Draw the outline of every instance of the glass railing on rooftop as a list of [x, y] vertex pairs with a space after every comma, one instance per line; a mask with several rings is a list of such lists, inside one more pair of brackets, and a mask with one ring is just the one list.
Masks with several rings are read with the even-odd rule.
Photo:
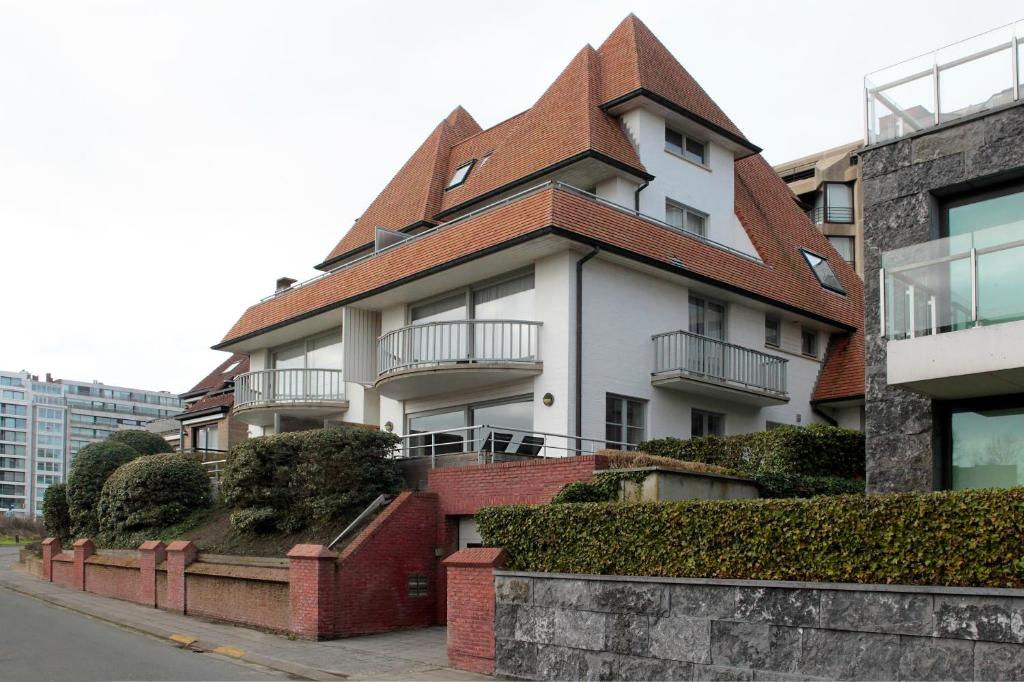
[[870, 145], [892, 140], [977, 113], [1020, 101], [1024, 78], [1024, 21], [1019, 21], [869, 74], [864, 79], [866, 106], [866, 143]]

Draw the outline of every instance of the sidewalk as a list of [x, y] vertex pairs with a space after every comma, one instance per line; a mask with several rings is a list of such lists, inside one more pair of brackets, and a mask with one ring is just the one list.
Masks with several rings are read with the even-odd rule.
[[116, 625], [168, 640], [169, 644], [210, 651], [302, 678], [316, 680], [487, 680], [492, 678], [447, 668], [446, 633], [443, 626], [322, 642], [296, 640], [228, 624], [216, 623], [73, 590], [37, 579], [19, 570], [16, 552], [2, 552], [0, 556], [0, 587], [87, 615]]

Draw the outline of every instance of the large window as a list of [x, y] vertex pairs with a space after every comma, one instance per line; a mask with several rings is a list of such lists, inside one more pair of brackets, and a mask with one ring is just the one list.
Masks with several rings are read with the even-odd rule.
[[[281, 370], [294, 370], [343, 369], [343, 346], [341, 330], [337, 330], [313, 337], [275, 350], [272, 356], [273, 369]], [[343, 380], [338, 372], [288, 372], [278, 374], [271, 379], [272, 385], [267, 387], [271, 392], [275, 400], [296, 399], [308, 394], [318, 396], [333, 396], [342, 394]]]
[[212, 424], [193, 428], [193, 441], [194, 447], [203, 450], [219, 450], [219, 440], [218, 425]]
[[1024, 395], [980, 400], [952, 406], [945, 412], [946, 485], [954, 489], [973, 488], [1002, 488], [1024, 485]]
[[843, 183], [828, 182], [815, 195], [814, 209], [810, 212], [810, 216], [815, 224], [830, 223], [854, 223], [853, 186]]
[[666, 222], [679, 230], [693, 234], [702, 238], [707, 238], [707, 214], [672, 200], [666, 200]]
[[828, 236], [827, 239], [833, 247], [838, 253], [851, 267], [855, 267], [855, 243], [853, 237], [845, 236]]
[[718, 413], [695, 409], [691, 409], [691, 437], [697, 437], [714, 435], [715, 436], [723, 436], [725, 433], [725, 415]]
[[611, 449], [627, 449], [631, 450], [645, 440], [646, 408], [646, 401], [613, 394], [606, 394], [606, 446]]
[[665, 132], [665, 150], [671, 153], [703, 166], [707, 166], [707, 146], [704, 142], [697, 140], [670, 128], [666, 127]]
[[424, 456], [465, 452], [482, 452], [498, 454], [537, 455], [544, 444], [544, 438], [533, 434], [533, 415], [532, 396], [521, 396], [514, 399], [465, 405], [427, 412], [407, 415], [407, 433], [414, 437], [409, 439], [407, 451], [408, 456]]

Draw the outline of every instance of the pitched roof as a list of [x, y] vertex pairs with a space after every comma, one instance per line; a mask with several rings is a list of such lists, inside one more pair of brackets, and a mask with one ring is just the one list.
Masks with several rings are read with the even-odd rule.
[[597, 50], [601, 63], [601, 101], [606, 104], [641, 92], [653, 95], [699, 118], [735, 138], [750, 145], [745, 136], [671, 53], [640, 19], [630, 13]]
[[215, 410], [218, 412], [226, 412], [234, 405], [234, 394], [232, 390], [226, 392], [212, 393], [204, 396], [194, 403], [189, 406], [184, 412], [174, 416], [179, 422], [202, 413], [206, 413]]
[[234, 353], [220, 364], [209, 374], [193, 387], [179, 396], [189, 398], [201, 395], [219, 392], [231, 387], [236, 376], [248, 371], [249, 365], [249, 356], [241, 353]]
[[863, 397], [865, 390], [864, 361], [864, 344], [863, 329], [851, 334], [835, 334], [831, 337], [826, 353], [824, 365], [820, 373], [812, 398], [814, 402], [846, 399]]

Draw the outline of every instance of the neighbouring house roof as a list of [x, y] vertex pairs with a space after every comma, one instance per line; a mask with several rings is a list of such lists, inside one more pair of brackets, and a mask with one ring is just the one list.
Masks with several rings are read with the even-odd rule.
[[233, 404], [234, 382], [236, 376], [248, 371], [249, 365], [249, 356], [241, 353], [234, 353], [230, 357], [220, 364], [190, 390], [179, 396], [184, 399], [191, 399], [201, 396], [198, 400], [188, 405], [183, 412], [175, 416], [179, 421], [218, 408], [230, 409]]
[[[600, 106], [637, 89], [655, 93], [740, 139], [746, 138], [639, 20], [631, 14], [597, 50], [585, 46], [532, 108], [484, 131], [459, 107], [435, 129], [327, 258], [331, 262], [372, 244], [376, 226], [397, 229], [424, 224], [440, 224], [436, 230], [249, 307], [216, 347], [223, 347], [268, 330], [351, 303], [391, 287], [532, 238], [552, 233], [703, 280], [853, 331], [863, 324], [862, 283], [792, 199], [792, 193], [758, 153], [735, 161], [735, 213], [762, 260], [746, 258], [569, 191], [550, 187], [446, 225], [442, 215], [567, 160], [591, 153], [643, 177], [646, 172], [621, 125]], [[818, 385], [823, 394], [863, 394], [863, 361], [858, 367], [853, 354], [829, 353]], [[822, 288], [800, 251], [801, 247], [827, 256], [847, 293], [845, 297]], [[455, 168], [473, 158], [477, 164], [462, 186], [443, 191]]]
[[812, 398], [814, 402], [836, 401], [863, 397], [865, 390], [864, 363], [864, 339], [862, 329], [852, 334], [836, 334], [831, 337], [826, 353], [823, 369], [820, 373]]

